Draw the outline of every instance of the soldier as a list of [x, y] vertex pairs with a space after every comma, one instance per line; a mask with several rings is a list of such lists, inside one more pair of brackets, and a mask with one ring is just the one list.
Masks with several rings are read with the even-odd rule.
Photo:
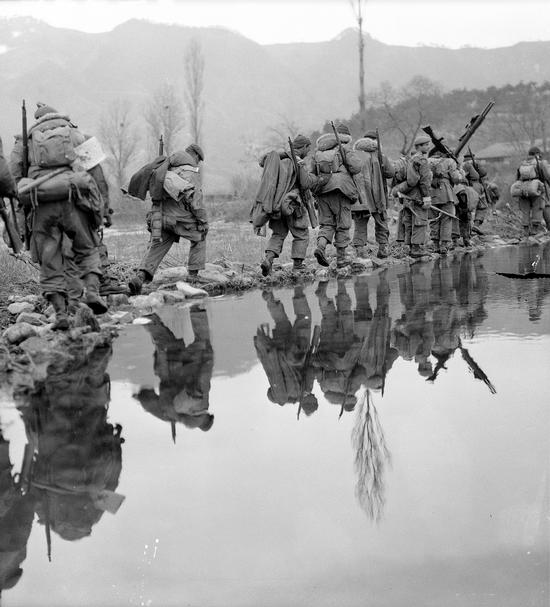
[[[429, 211], [431, 237], [435, 252], [445, 255], [451, 247], [453, 219], [446, 214], [455, 215], [456, 198], [452, 187], [459, 183], [460, 177], [456, 163], [453, 159], [445, 157], [441, 152], [434, 150], [429, 162], [432, 173], [431, 193], [431, 203], [433, 208]], [[442, 213], [438, 213], [437, 209], [441, 209]]]
[[[277, 174], [272, 170], [273, 162], [266, 162], [267, 157], [263, 157], [261, 164], [264, 170], [260, 187], [260, 192], [266, 190], [273, 191], [280, 201], [280, 207], [275, 209], [269, 218], [269, 225], [272, 233], [266, 248], [265, 257], [261, 263], [262, 274], [266, 276], [270, 274], [274, 258], [280, 257], [285, 239], [290, 231], [293, 238], [291, 252], [291, 257], [293, 261], [293, 269], [300, 270], [304, 268], [304, 261], [309, 240], [309, 222], [308, 215], [297, 186], [297, 178], [290, 155], [286, 151], [281, 153], [273, 152], [274, 156], [272, 160], [279, 166]], [[297, 158], [301, 160], [305, 158], [311, 146], [311, 141], [303, 135], [299, 135], [293, 140], [293, 145]], [[278, 177], [277, 187], [273, 190], [273, 180]]]
[[262, 296], [266, 301], [271, 317], [275, 324], [271, 334], [267, 325], [260, 325], [254, 338], [255, 348], [270, 385], [267, 395], [269, 400], [282, 406], [288, 403], [299, 403], [300, 409], [309, 415], [317, 409], [318, 405], [316, 397], [312, 392], [314, 380], [314, 368], [310, 362], [312, 353], [315, 348], [317, 331], [311, 338], [311, 311], [302, 287], [296, 286], [294, 290], [293, 303], [295, 321], [292, 325], [281, 301], [274, 298], [273, 291], [265, 291]]
[[152, 388], [141, 388], [135, 397], [146, 410], [162, 420], [171, 422], [173, 427], [173, 436], [175, 440], [175, 423], [180, 422], [190, 428], [199, 428], [204, 431], [209, 430], [214, 423], [214, 416], [208, 412], [210, 385], [214, 361], [213, 350], [211, 344], [207, 310], [195, 303], [190, 309], [191, 325], [194, 337], [192, 342], [186, 343], [184, 339], [179, 339], [167, 328], [156, 313], [149, 317], [152, 322], [146, 325], [155, 346], [154, 370], [160, 381], [158, 394]]
[[[386, 179], [394, 177], [395, 171], [393, 164], [386, 155], [378, 151], [378, 137], [376, 131], [369, 131], [355, 143], [354, 147], [362, 161], [362, 168], [358, 180], [365, 189], [364, 204], [360, 199], [352, 206], [352, 215], [355, 227], [352, 245], [359, 255], [367, 244], [367, 232], [369, 219], [373, 217], [375, 228], [375, 238], [378, 245], [377, 257], [386, 258], [389, 254], [389, 231], [387, 221], [387, 186]], [[382, 159], [382, 166], [380, 166], [379, 155]]]
[[410, 247], [410, 256], [415, 257], [420, 257], [425, 254], [426, 230], [428, 219], [428, 208], [431, 203], [430, 191], [432, 180], [432, 174], [429, 166], [427, 154], [430, 148], [431, 140], [427, 135], [419, 135], [414, 142], [415, 152], [407, 164], [406, 179], [395, 185], [392, 191], [393, 195], [399, 197], [403, 205], [403, 212], [402, 217], [404, 245]]
[[468, 184], [465, 171], [462, 168], [458, 169], [459, 181], [452, 189], [457, 200], [456, 207], [456, 218], [453, 222], [452, 236], [454, 245], [457, 246], [460, 238], [462, 238], [462, 243], [464, 247], [471, 247], [471, 231], [474, 214], [479, 200], [479, 196], [475, 190]]
[[474, 215], [472, 230], [475, 234], [483, 235], [481, 227], [487, 215], [488, 206], [488, 202], [484, 187], [487, 175], [486, 169], [477, 163], [472, 153], [469, 152], [464, 155], [464, 161], [462, 167], [466, 174], [466, 178], [469, 186], [475, 190], [479, 197], [478, 203]]
[[361, 161], [357, 153], [350, 148], [352, 139], [349, 128], [341, 123], [336, 128], [343, 147], [346, 159], [342, 159], [337, 140], [333, 133], [325, 133], [318, 138], [313, 159], [308, 167], [307, 176], [303, 183], [308, 185], [316, 195], [319, 208], [319, 220], [320, 226], [314, 255], [321, 266], [329, 267], [329, 262], [326, 256], [326, 245], [334, 244], [337, 254], [337, 268], [347, 267], [350, 262], [346, 250], [351, 240], [349, 234], [352, 222], [351, 207], [359, 197], [353, 177], [361, 171]]
[[550, 168], [547, 160], [543, 159], [541, 149], [534, 145], [528, 153], [535, 158], [538, 178], [543, 183], [542, 194], [542, 214], [544, 222], [546, 225], [547, 230], [550, 230]]
[[204, 269], [206, 258], [206, 238], [208, 231], [208, 221], [203, 202], [200, 173], [200, 164], [204, 159], [204, 154], [200, 146], [194, 143], [182, 151], [177, 151], [166, 158], [162, 156], [141, 168], [131, 179], [128, 189], [130, 194], [144, 200], [149, 191], [152, 201], [152, 209], [148, 215], [147, 223], [151, 236], [149, 246], [138, 271], [129, 281], [130, 292], [134, 295], [141, 293], [143, 283], [151, 281], [162, 260], [175, 242], [182, 238], [190, 241], [188, 271], [190, 278], [197, 278], [200, 270]]
[[548, 195], [548, 184], [550, 184], [550, 172], [546, 163], [541, 158], [541, 151], [536, 145], [528, 150], [528, 157], [523, 160], [517, 170], [517, 180], [511, 187], [512, 196], [517, 199], [522, 216], [522, 223], [524, 236], [534, 235], [544, 230], [542, 223], [544, 218], [543, 211], [546, 207]]
[[[62, 171], [40, 186], [32, 190], [30, 196], [22, 198], [22, 203], [32, 218], [32, 230], [31, 251], [40, 264], [40, 283], [44, 295], [54, 308], [56, 317], [53, 329], [64, 330], [69, 329], [69, 319], [67, 313], [67, 275], [68, 265], [63, 254], [64, 236], [70, 240], [70, 248], [74, 257], [74, 274], [83, 281], [86, 288], [85, 302], [97, 315], [106, 312], [107, 306], [99, 294], [99, 283], [101, 272], [98, 248], [99, 241], [97, 230], [103, 220], [104, 210], [97, 186], [92, 176], [85, 172], [74, 172], [71, 165], [76, 158], [75, 148], [86, 140], [86, 136], [82, 134], [66, 115], [61, 114], [51, 107], [43, 104], [34, 112], [36, 121], [30, 128], [28, 134], [28, 178], [33, 179], [50, 174], [56, 169]], [[18, 137], [12, 152], [10, 166], [16, 182], [23, 185], [25, 159], [22, 138]]]

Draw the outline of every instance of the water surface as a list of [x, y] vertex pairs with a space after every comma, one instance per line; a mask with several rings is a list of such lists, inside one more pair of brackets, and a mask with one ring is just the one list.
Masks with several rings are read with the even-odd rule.
[[549, 429], [547, 373], [550, 365], [550, 280], [509, 280], [494, 272], [550, 271], [550, 248], [508, 248], [394, 269], [348, 280], [220, 298], [189, 306], [161, 308], [148, 325], [126, 327], [111, 350], [96, 351], [90, 359], [54, 368], [40, 389], [2, 408], [0, 527], [0, 579], [3, 605], [117, 605], [264, 606], [307, 605], [547, 606], [549, 599]]

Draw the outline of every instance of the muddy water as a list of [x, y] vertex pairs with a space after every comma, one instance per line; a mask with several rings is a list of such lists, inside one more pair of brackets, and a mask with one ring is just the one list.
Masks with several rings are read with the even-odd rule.
[[[0, 572], [3, 605], [95, 605], [284, 606], [288, 605], [465, 606], [547, 606], [549, 599], [549, 456], [550, 280], [509, 280], [494, 272], [550, 271], [550, 250], [511, 248], [381, 272], [351, 280], [215, 299], [188, 307], [163, 309], [145, 325], [128, 327], [108, 351], [50, 380], [26, 405], [22, 419], [12, 407], [4, 425]], [[24, 496], [10, 488], [10, 463], [26, 477], [22, 456], [25, 443], [32, 440], [37, 453]]]

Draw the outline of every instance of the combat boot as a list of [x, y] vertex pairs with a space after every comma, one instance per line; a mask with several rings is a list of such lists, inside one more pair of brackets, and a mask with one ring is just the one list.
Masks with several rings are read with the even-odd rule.
[[474, 222], [474, 224], [472, 227], [472, 232], [478, 235], [484, 235], [484, 233], [481, 229], [481, 223], [477, 222]]
[[325, 254], [325, 249], [327, 244], [327, 240], [323, 237], [319, 237], [317, 242], [317, 246], [314, 251], [314, 255], [317, 261], [321, 266], [327, 267], [329, 266], [329, 262]]
[[266, 251], [264, 259], [261, 263], [260, 266], [262, 274], [264, 277], [269, 275], [271, 273], [273, 262], [275, 255], [272, 251]]
[[379, 245], [378, 251], [377, 253], [377, 257], [381, 259], [387, 258], [389, 255], [389, 249], [388, 244], [384, 243]]
[[337, 253], [337, 269], [341, 269], [349, 266], [351, 262], [350, 258], [346, 251], [346, 248], [340, 247], [336, 249]]
[[143, 284], [146, 279], [145, 271], [140, 270], [128, 281], [128, 286], [131, 295], [137, 295], [141, 294]]
[[293, 270], [298, 271], [306, 269], [306, 267], [303, 259], [294, 258], [293, 261]]
[[86, 293], [84, 302], [96, 315], [103, 314], [108, 311], [108, 306], [99, 294], [99, 275], [94, 273], [89, 273], [83, 278], [86, 289]]
[[412, 243], [411, 248], [409, 255], [414, 258], [419, 258], [425, 255], [426, 253], [421, 245], [417, 244], [413, 244]]
[[52, 327], [53, 330], [67, 331], [70, 327], [70, 323], [67, 311], [67, 306], [65, 294], [60, 292], [52, 292], [45, 295], [46, 299], [50, 302], [54, 309], [55, 313], [55, 320]]

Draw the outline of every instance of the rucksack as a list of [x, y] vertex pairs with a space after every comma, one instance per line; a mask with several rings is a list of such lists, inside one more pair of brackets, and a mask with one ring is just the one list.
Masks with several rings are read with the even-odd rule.
[[317, 150], [314, 155], [315, 169], [317, 175], [322, 174], [328, 174], [337, 173], [342, 165], [340, 154], [336, 148], [333, 148], [325, 151]]
[[521, 181], [526, 181], [536, 179], [538, 178], [537, 171], [537, 166], [536, 159], [532, 158], [533, 159], [527, 159], [522, 161], [518, 169], [518, 176]]
[[30, 138], [32, 149], [34, 164], [42, 168], [53, 168], [63, 166], [70, 166], [76, 158], [75, 148], [71, 135], [71, 127], [65, 125], [42, 131], [36, 129]]
[[542, 195], [544, 191], [544, 185], [540, 180], [536, 179], [522, 180], [515, 181], [511, 186], [510, 190], [511, 196], [515, 198], [536, 199]]

